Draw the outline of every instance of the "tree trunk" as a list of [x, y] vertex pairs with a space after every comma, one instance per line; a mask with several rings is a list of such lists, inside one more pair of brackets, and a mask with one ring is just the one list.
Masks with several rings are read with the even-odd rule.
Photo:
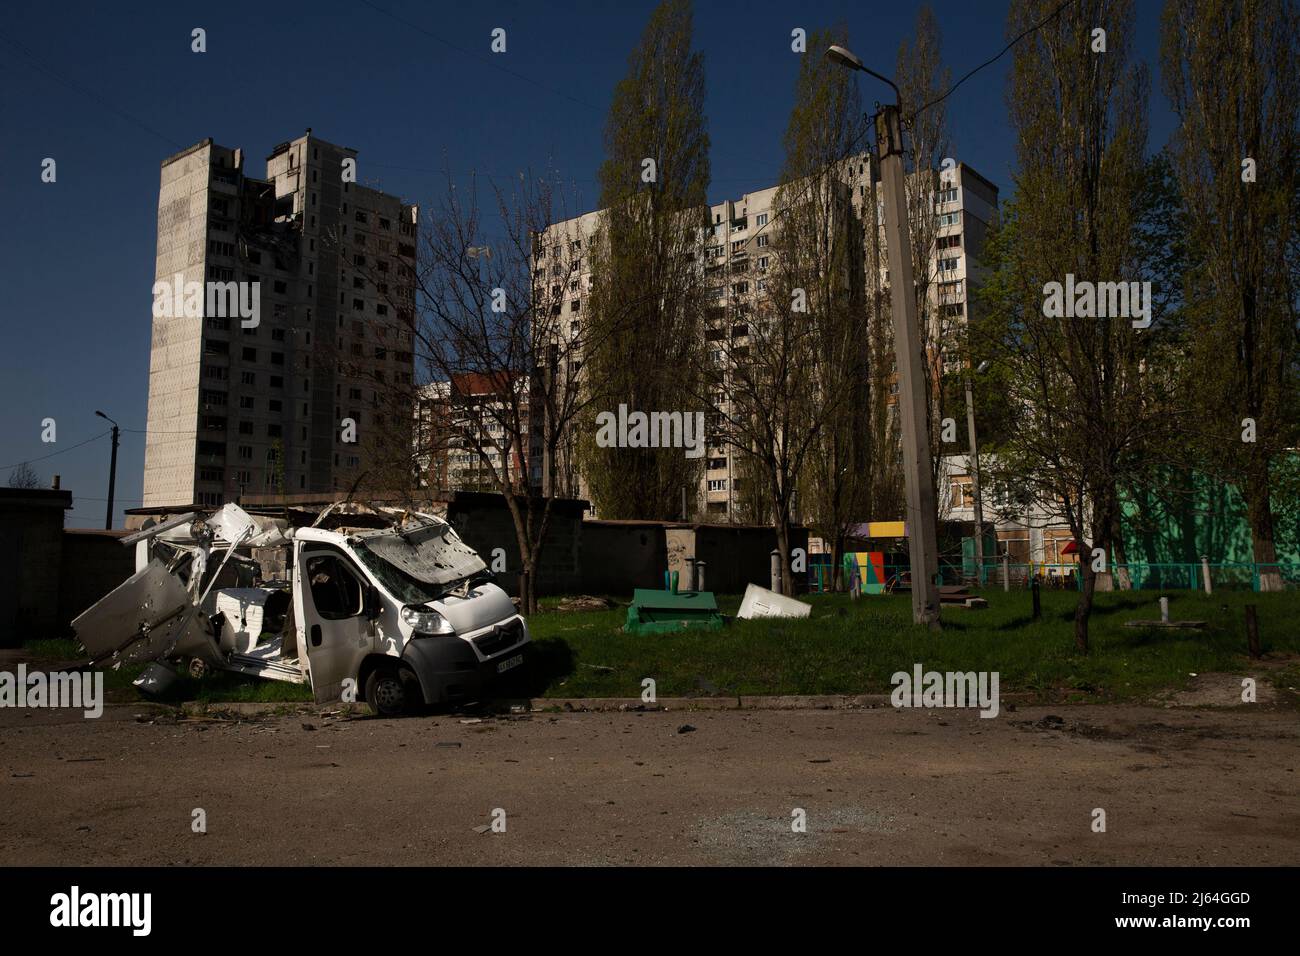
[[1260, 592], [1279, 591], [1283, 589], [1282, 577], [1276, 562], [1276, 551], [1274, 537], [1274, 523], [1271, 503], [1267, 461], [1260, 465], [1253, 461], [1247, 476], [1245, 492], [1252, 538], [1253, 558], [1256, 565]]
[[1128, 566], [1122, 531], [1121, 517], [1117, 506], [1112, 517], [1110, 537], [1114, 562], [1114, 579], [1119, 589], [1126, 591], [1132, 589], [1132, 581]]
[[790, 557], [789, 542], [789, 521], [783, 517], [777, 523], [777, 546], [780, 553], [781, 567], [781, 593], [787, 596], [794, 596]]
[[1089, 651], [1089, 622], [1096, 582], [1096, 576], [1092, 570], [1091, 555], [1084, 555], [1081, 550], [1079, 557], [1079, 564], [1083, 585], [1076, 608], [1074, 620], [1074, 628], [1076, 649], [1086, 655]]

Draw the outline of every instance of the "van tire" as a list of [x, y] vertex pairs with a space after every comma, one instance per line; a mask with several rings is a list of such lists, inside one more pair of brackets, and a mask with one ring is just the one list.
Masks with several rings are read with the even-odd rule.
[[392, 717], [404, 715], [410, 711], [413, 702], [410, 675], [397, 665], [377, 667], [367, 677], [365, 689], [365, 701], [374, 713], [383, 717]]

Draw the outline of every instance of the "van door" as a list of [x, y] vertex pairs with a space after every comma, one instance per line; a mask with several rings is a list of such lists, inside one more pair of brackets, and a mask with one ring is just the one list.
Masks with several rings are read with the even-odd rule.
[[[359, 663], [371, 646], [371, 625], [365, 614], [366, 580], [349, 556], [337, 548], [309, 542], [302, 544], [295, 566], [295, 610], [301, 623], [299, 634], [300, 649], [305, 650], [315, 701], [319, 703], [337, 702], [343, 698], [344, 680], [355, 677]], [[351, 700], [360, 700], [362, 689], [352, 688]]]

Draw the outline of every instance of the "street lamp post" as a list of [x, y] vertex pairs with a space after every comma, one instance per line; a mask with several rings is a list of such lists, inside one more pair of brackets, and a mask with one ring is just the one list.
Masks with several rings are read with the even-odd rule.
[[105, 530], [111, 530], [113, 526], [113, 520], [116, 465], [120, 431], [119, 424], [97, 409], [95, 415], [112, 423], [111, 438], [111, 456], [106, 515]]
[[826, 53], [828, 59], [847, 68], [862, 71], [888, 84], [895, 92], [896, 104], [882, 106], [875, 119], [883, 189], [888, 262], [892, 289], [891, 302], [897, 367], [901, 378], [899, 393], [906, 492], [913, 620], [938, 630], [940, 623], [940, 606], [938, 598], [937, 511], [926, 412], [928, 407], [923, 370], [908, 222], [902, 152], [899, 92], [895, 83], [864, 66], [858, 57], [842, 46], [832, 45]]

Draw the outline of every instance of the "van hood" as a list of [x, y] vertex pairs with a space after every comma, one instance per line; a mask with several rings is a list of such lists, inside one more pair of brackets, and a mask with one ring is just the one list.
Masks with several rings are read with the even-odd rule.
[[483, 583], [470, 590], [466, 596], [450, 594], [428, 603], [448, 620], [458, 635], [466, 635], [512, 618], [517, 613], [513, 603], [504, 590], [492, 583]]
[[443, 585], [462, 580], [486, 569], [486, 565], [480, 556], [460, 539], [449, 525], [439, 520], [399, 532], [388, 530], [360, 531], [354, 534], [371, 553], [417, 581], [432, 585]]

